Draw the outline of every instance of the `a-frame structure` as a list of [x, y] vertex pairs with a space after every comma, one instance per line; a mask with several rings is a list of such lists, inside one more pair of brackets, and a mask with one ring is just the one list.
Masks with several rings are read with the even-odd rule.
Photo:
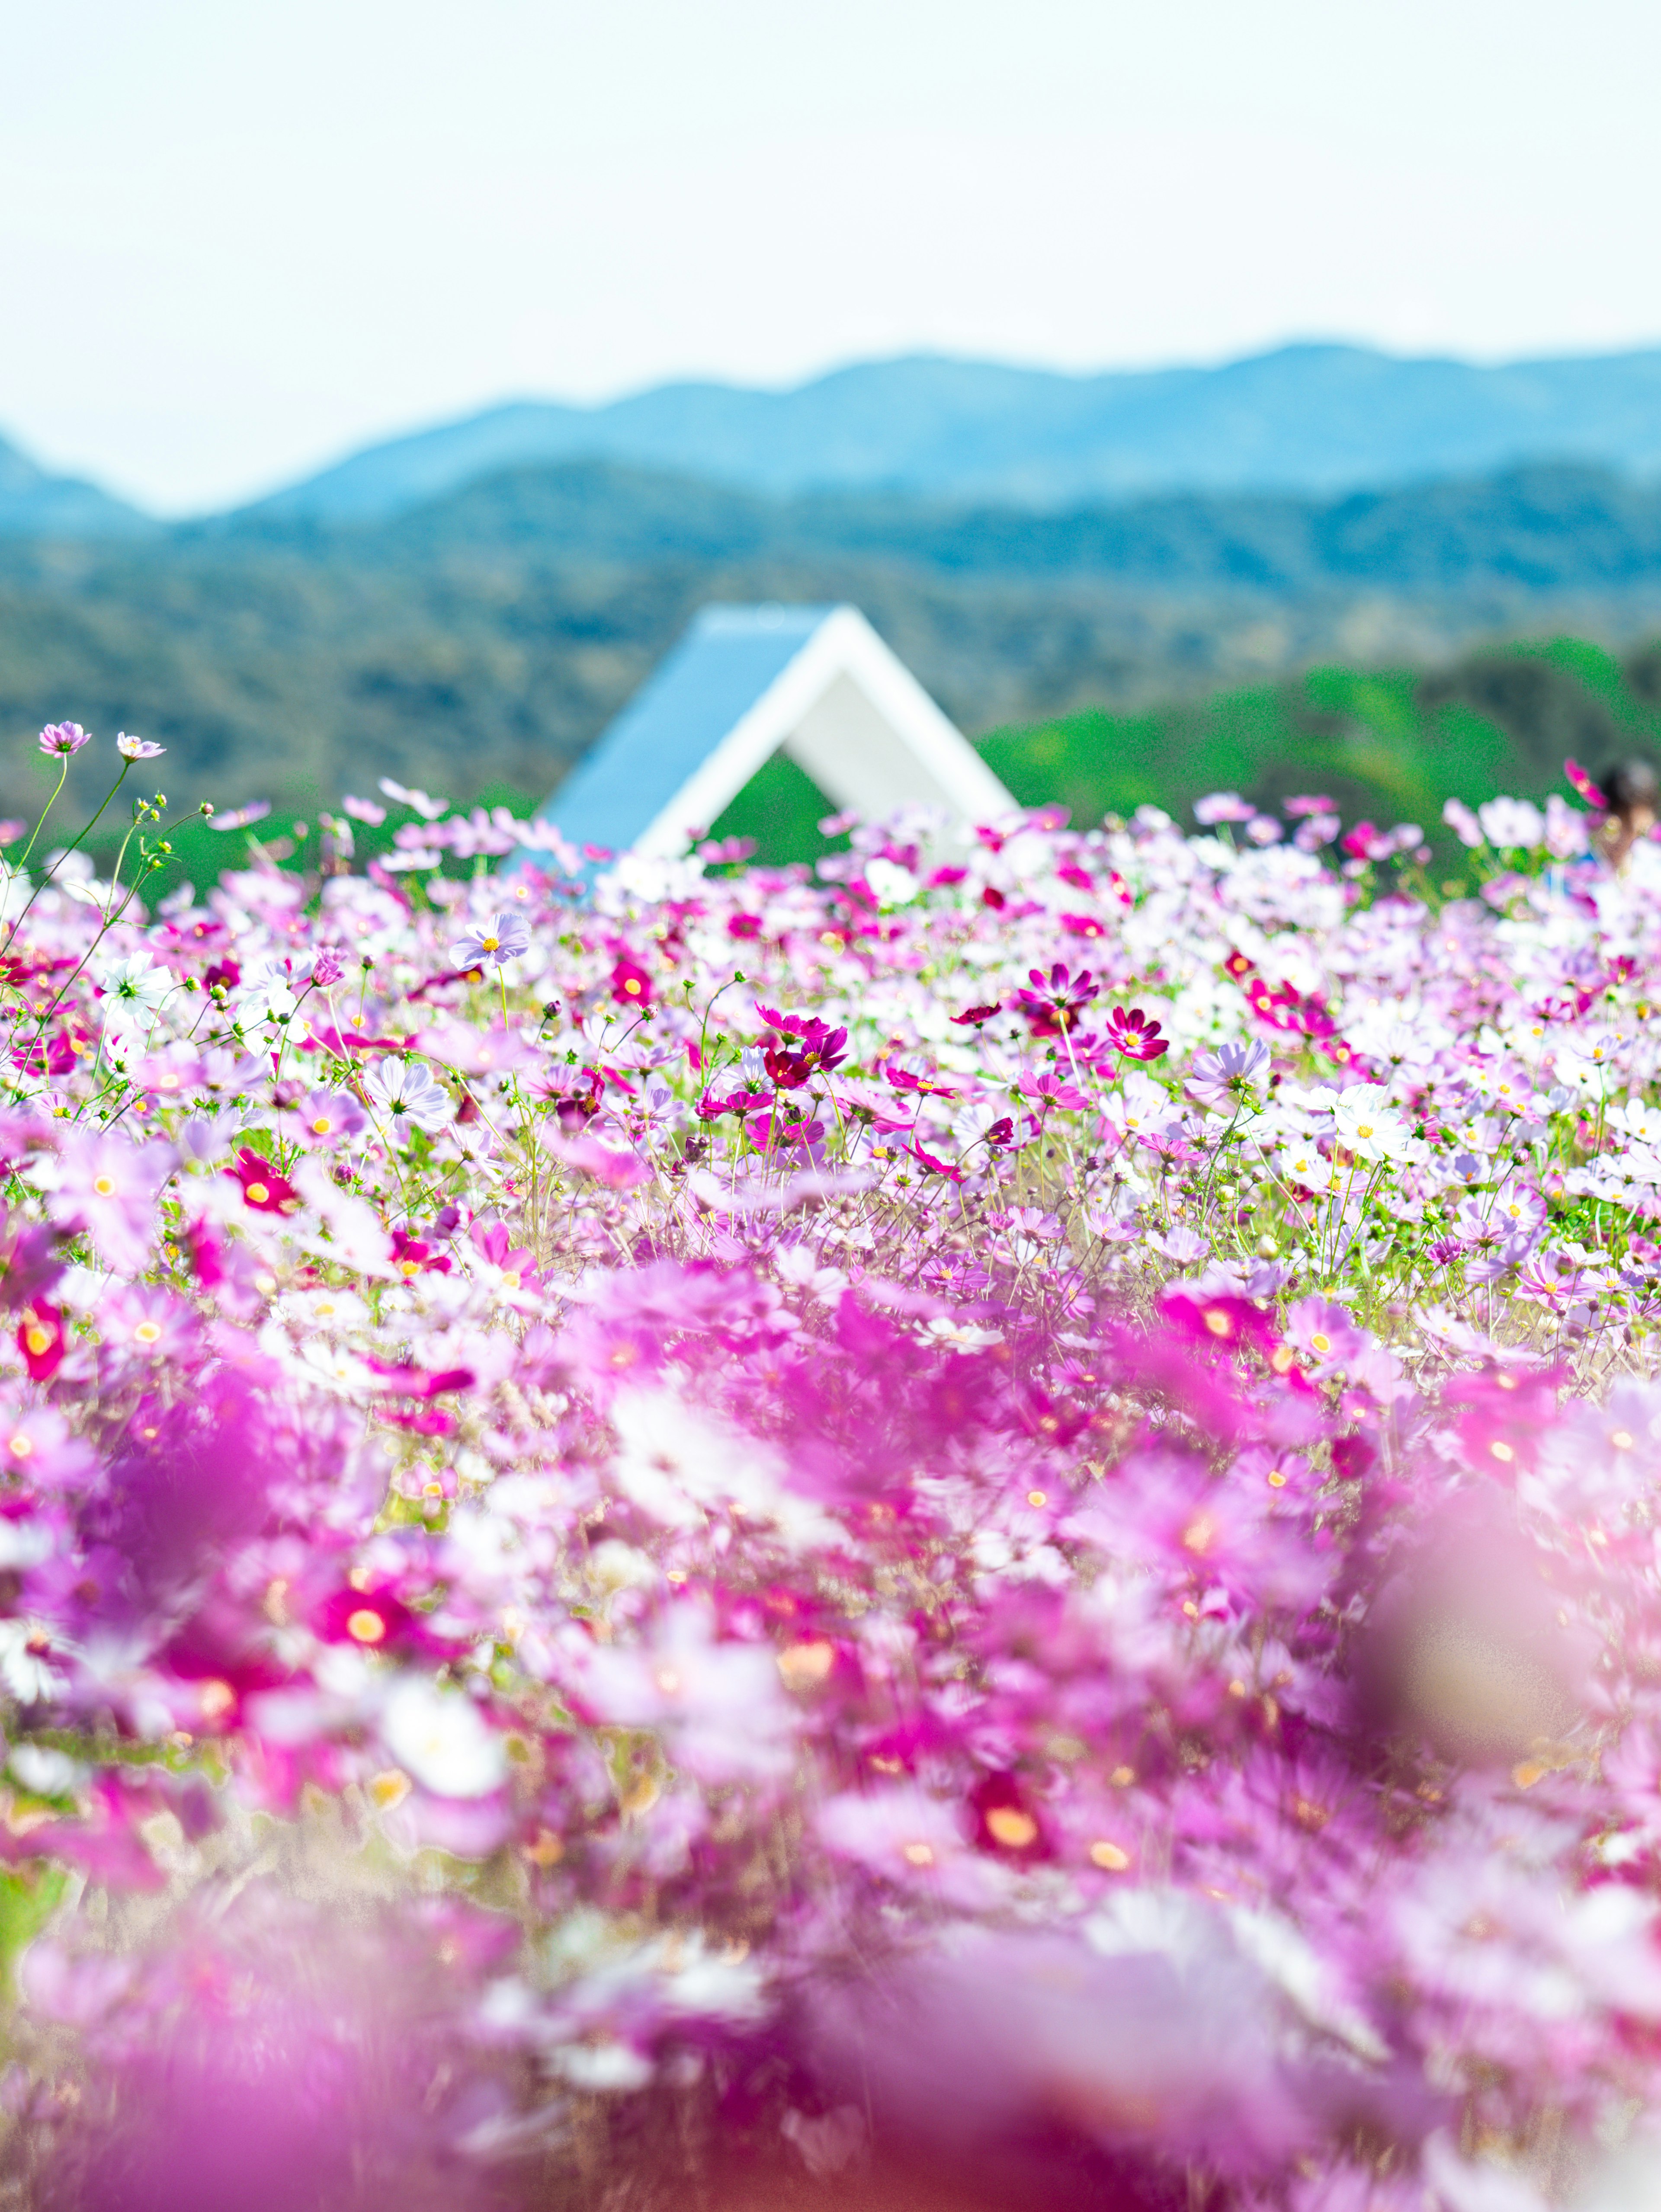
[[711, 825], [774, 751], [782, 750], [837, 808], [855, 808], [864, 819], [879, 822], [908, 804], [934, 807], [960, 824], [990, 821], [1014, 807], [1010, 793], [854, 606], [718, 605], [703, 610], [678, 645], [549, 800], [544, 811], [573, 844], [666, 858], [680, 854]]

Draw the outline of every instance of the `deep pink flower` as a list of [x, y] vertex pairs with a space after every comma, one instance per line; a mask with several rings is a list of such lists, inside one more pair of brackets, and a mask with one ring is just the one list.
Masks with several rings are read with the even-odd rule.
[[616, 960], [610, 980], [611, 995], [620, 1005], [643, 1007], [652, 1005], [654, 996], [651, 977], [646, 969], [630, 957], [624, 954]]
[[300, 1193], [277, 1170], [271, 1160], [247, 1146], [241, 1147], [233, 1165], [222, 1171], [240, 1183], [245, 1204], [256, 1212], [291, 1213], [301, 1206]]
[[1164, 1036], [1159, 1024], [1139, 1009], [1126, 1010], [1116, 1007], [1110, 1012], [1106, 1024], [1106, 1041], [1116, 1054], [1146, 1063], [1164, 1055], [1169, 1049], [1169, 1041]]
[[1100, 988], [1087, 968], [1072, 974], [1065, 963], [1057, 960], [1047, 975], [1038, 968], [1030, 971], [1029, 982], [1032, 988], [1017, 990], [1014, 1005], [1025, 1015], [1035, 1038], [1051, 1037], [1074, 1027], [1086, 1006], [1098, 995]]
[[1607, 808], [1607, 798], [1584, 768], [1572, 758], [1566, 758], [1563, 764], [1565, 776], [1577, 793], [1591, 806], [1600, 809]]
[[62, 1364], [67, 1346], [65, 1327], [60, 1310], [38, 1297], [24, 1308], [15, 1338], [31, 1381], [49, 1381]]

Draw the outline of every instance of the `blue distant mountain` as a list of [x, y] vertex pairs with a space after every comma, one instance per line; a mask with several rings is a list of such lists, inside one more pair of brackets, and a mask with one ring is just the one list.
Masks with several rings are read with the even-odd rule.
[[87, 482], [49, 474], [13, 446], [0, 438], [0, 537], [103, 538], [148, 532], [159, 527], [149, 517]]
[[1402, 360], [1358, 347], [1305, 343], [1218, 368], [1077, 375], [928, 356], [856, 365], [782, 392], [707, 383], [672, 384], [600, 406], [522, 401], [366, 449], [249, 510], [273, 520], [347, 524], [385, 520], [500, 470], [533, 464], [597, 459], [776, 495], [825, 490], [879, 489], [945, 500], [1053, 508], [1178, 491], [1331, 494], [1488, 473], [1536, 461], [1579, 461], [1637, 476], [1661, 471], [1661, 350], [1482, 367], [1447, 360]]

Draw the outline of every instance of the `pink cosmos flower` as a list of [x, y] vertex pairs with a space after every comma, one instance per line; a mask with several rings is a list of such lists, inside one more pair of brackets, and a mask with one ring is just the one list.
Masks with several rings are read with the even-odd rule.
[[629, 1648], [613, 1643], [588, 1652], [576, 1677], [583, 1701], [599, 1723], [659, 1730], [675, 1763], [708, 1781], [777, 1777], [788, 1771], [796, 1713], [782, 1694], [778, 1668], [770, 1647], [718, 1639], [709, 1610], [689, 1598], [667, 1608], [648, 1636]]
[[19, 1488], [26, 1492], [78, 1490], [86, 1487], [99, 1470], [100, 1462], [86, 1443], [71, 1433], [62, 1414], [52, 1407], [0, 1406], [0, 1470]]
[[310, 1150], [331, 1152], [353, 1141], [367, 1126], [367, 1117], [361, 1104], [350, 1092], [320, 1090], [310, 1091], [298, 1105], [295, 1119], [300, 1139]]
[[818, 1809], [817, 1826], [820, 1839], [835, 1855], [856, 1861], [887, 1883], [972, 1910], [989, 1903], [1001, 1884], [998, 1870], [972, 1848], [963, 1810], [929, 1796], [913, 1783], [833, 1796]]
[[40, 750], [49, 757], [69, 757], [79, 752], [89, 741], [91, 734], [77, 723], [64, 722], [47, 726], [40, 731], [38, 742]]
[[157, 1196], [177, 1164], [173, 1146], [158, 1142], [136, 1144], [116, 1136], [76, 1135], [66, 1139], [60, 1148], [58, 1181], [48, 1203], [54, 1219], [64, 1224], [87, 1228], [100, 1256], [119, 1273], [137, 1273], [149, 1264], [155, 1235]]
[[166, 749], [159, 744], [120, 732], [116, 740], [117, 751], [125, 759], [131, 762], [147, 761], [162, 757]]
[[1328, 1299], [1313, 1295], [1298, 1301], [1287, 1310], [1284, 1326], [1286, 1337], [1311, 1363], [1311, 1371], [1319, 1378], [1342, 1370], [1372, 1342], [1367, 1332], [1358, 1328], [1347, 1309]]

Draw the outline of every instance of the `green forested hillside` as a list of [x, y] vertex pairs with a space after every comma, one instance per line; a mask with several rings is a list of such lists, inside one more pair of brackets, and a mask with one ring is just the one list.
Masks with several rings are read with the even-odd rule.
[[[1661, 634], [1661, 494], [1568, 469], [1338, 501], [1195, 497], [1049, 515], [934, 507], [887, 495], [774, 500], [592, 463], [507, 473], [387, 524], [347, 527], [254, 518], [125, 539], [0, 542], [0, 814], [27, 814], [43, 781], [31, 735], [45, 720], [80, 720], [103, 741], [76, 761], [70, 805], [91, 804], [118, 728], [166, 745], [165, 785], [175, 803], [269, 801], [307, 814], [386, 775], [468, 803], [491, 788], [545, 798], [673, 643], [699, 606], [717, 600], [855, 601], [1023, 799], [1064, 798], [1081, 817], [1151, 800], [1173, 807], [1219, 784], [1272, 794], [1316, 782], [1359, 810], [1434, 820], [1446, 794], [1543, 787], [1566, 750], [1594, 760], [1652, 730], [1659, 659], [1641, 641]], [[769, 817], [768, 848], [811, 843], [819, 802], [778, 767], [739, 810]]]
[[[1323, 666], [1281, 684], [1245, 687], [1128, 716], [1098, 709], [992, 732], [981, 740], [987, 761], [1022, 803], [1063, 802], [1081, 823], [1150, 803], [1179, 814], [1206, 792], [1232, 788], [1266, 804], [1311, 789], [1333, 795], [1348, 819], [1416, 820], [1439, 842], [1441, 806], [1451, 796], [1475, 805], [1500, 790], [1537, 795], [1565, 787], [1561, 769], [1566, 755], [1597, 768], [1630, 751], [1661, 753], [1661, 648], [1649, 647], [1622, 659], [1582, 640], [1488, 650], [1432, 674]], [[752, 836], [767, 858], [806, 858], [824, 846], [815, 825], [825, 807], [801, 772], [782, 760], [771, 764], [715, 825], [721, 834]]]

